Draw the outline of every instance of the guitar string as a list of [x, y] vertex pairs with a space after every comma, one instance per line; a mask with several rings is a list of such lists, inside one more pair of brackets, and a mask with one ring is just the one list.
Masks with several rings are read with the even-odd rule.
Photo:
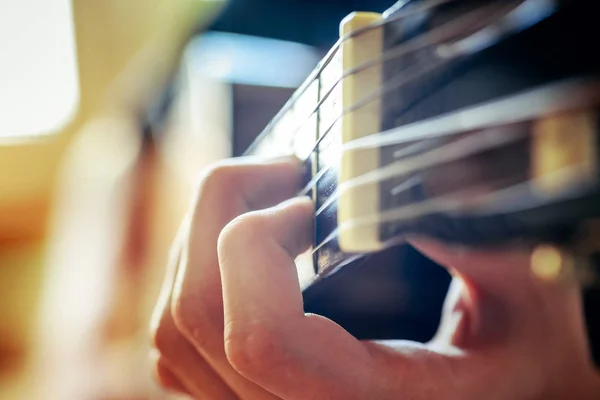
[[[474, 203], [465, 204], [464, 199], [455, 197], [461, 192], [454, 195], [442, 196], [432, 200], [439, 204], [437, 209], [432, 206], [415, 208], [414, 210], [401, 210], [401, 207], [358, 218], [344, 223], [340, 227], [341, 231], [348, 228], [379, 223], [400, 222], [432, 213], [427, 208], [434, 208], [434, 212], [440, 212], [481, 216], [502, 212], [515, 212], [546, 204], [551, 201], [567, 198], [583, 193], [589, 189], [589, 185], [576, 180], [569, 182], [568, 186], [559, 191], [552, 194], [540, 190], [547, 181], [569, 181], [565, 178], [575, 178], [580, 171], [579, 166], [569, 166], [553, 172], [541, 178], [534, 178], [527, 181], [494, 191], [484, 196]], [[510, 201], [517, 198], [523, 200], [518, 202]]]
[[565, 81], [557, 84], [551, 84], [541, 88], [496, 100], [469, 108], [445, 114], [429, 119], [398, 127], [382, 132], [355, 139], [342, 145], [341, 152], [372, 149], [453, 135], [457, 133], [484, 129], [499, 126], [512, 124], [534, 119], [548, 114], [562, 112], [576, 108], [588, 107], [600, 101], [600, 83], [596, 78]]
[[[391, 23], [396, 22], [414, 15], [425, 12], [438, 7], [457, 1], [458, 0], [431, 0], [421, 5], [412, 5], [406, 4], [401, 7], [409, 6], [403, 11], [397, 10], [397, 14], [392, 16], [391, 10], [388, 10], [382, 14], [382, 19], [357, 29], [342, 37], [338, 42], [342, 42], [352, 38], [360, 36], [382, 27]], [[519, 0], [523, 2], [527, 0]]]
[[358, 29], [342, 37], [335, 43], [327, 54], [323, 59], [280, 111], [267, 126], [264, 131], [259, 134], [256, 141], [247, 150], [244, 154], [250, 153], [254, 151], [255, 145], [272, 131], [273, 126], [277, 124], [288, 111], [293, 108], [296, 102], [308, 89], [315, 80], [319, 79], [322, 73], [334, 58], [336, 53], [344, 42], [349, 40], [398, 21], [416, 14], [428, 11], [456, 0], [430, 0], [425, 3], [398, 13], [396, 15], [385, 18]]
[[[467, 21], [469, 21], [480, 14], [488, 11], [488, 8], [500, 8], [496, 2], [473, 10], [464, 15], [421, 35], [409, 40], [403, 44], [386, 51], [379, 57], [367, 61], [345, 71], [335, 84], [337, 84], [345, 78], [354, 75], [370, 68], [378, 66], [386, 62], [394, 60], [407, 54], [421, 50], [426, 47], [445, 40], [451, 40], [453, 36], [459, 33], [465, 34], [467, 30], [477, 31], [477, 24], [485, 26], [490, 22], [476, 18], [473, 25], [465, 26]], [[513, 8], [516, 0], [509, 4], [501, 4], [503, 9]], [[458, 33], [452, 30], [458, 28]]]
[[[337, 228], [322, 241], [313, 247], [313, 254], [339, 237], [342, 231], [357, 228], [378, 227], [386, 223], [400, 223], [435, 214], [441, 213], [457, 216], [481, 216], [525, 210], [545, 205], [552, 201], [571, 198], [579, 194], [585, 193], [590, 187], [585, 183], [572, 181], [579, 170], [577, 166], [564, 167], [547, 175], [543, 179], [539, 178], [494, 191], [480, 199], [476, 204], [466, 204], [459, 194], [464, 193], [465, 188], [449, 194], [375, 213], [341, 223]], [[554, 179], [565, 181], [570, 181], [570, 186], [560, 192], [548, 195], [538, 189], [543, 183]], [[520, 202], [510, 201], [519, 198]], [[395, 238], [391, 240], [402, 240], [402, 238]]]
[[313, 188], [315, 188], [319, 180], [328, 172], [333, 168], [333, 165], [328, 165], [324, 167], [305, 185], [305, 186], [300, 192], [297, 196], [303, 197], [308, 195]]

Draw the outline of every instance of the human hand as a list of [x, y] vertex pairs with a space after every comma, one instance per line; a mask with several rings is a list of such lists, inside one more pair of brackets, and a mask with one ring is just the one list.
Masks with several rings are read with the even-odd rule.
[[196, 200], [173, 248], [172, 260], [156, 310], [152, 327], [157, 378], [163, 386], [199, 399], [239, 399], [243, 400], [282, 399], [462, 399], [600, 399], [600, 379], [590, 360], [581, 310], [579, 287], [573, 282], [550, 283], [535, 279], [531, 273], [529, 255], [516, 252], [490, 252], [468, 251], [420, 240], [413, 243], [416, 247], [449, 270], [455, 277], [447, 298], [439, 331], [434, 340], [425, 345], [407, 342], [360, 342], [327, 318], [304, 313], [294, 259], [311, 245], [314, 208], [310, 201], [303, 199], [287, 200], [299, 190], [302, 172], [301, 164], [294, 160], [281, 160], [268, 163], [240, 160], [213, 168], [202, 179]]

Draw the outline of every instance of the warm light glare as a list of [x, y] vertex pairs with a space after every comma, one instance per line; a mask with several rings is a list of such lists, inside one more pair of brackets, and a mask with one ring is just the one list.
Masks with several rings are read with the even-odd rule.
[[21, 137], [27, 135], [38, 135], [52, 133], [61, 128], [73, 115], [79, 102], [79, 94], [74, 34], [70, 0], [0, 0], [0, 137]]
[[564, 261], [562, 253], [556, 248], [549, 246], [540, 246], [533, 252], [531, 264], [533, 273], [539, 278], [546, 281], [557, 281], [563, 271]]

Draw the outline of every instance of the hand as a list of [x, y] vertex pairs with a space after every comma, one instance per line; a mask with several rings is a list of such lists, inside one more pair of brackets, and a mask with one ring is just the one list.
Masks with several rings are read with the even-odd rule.
[[311, 245], [314, 206], [306, 199], [287, 200], [298, 191], [302, 173], [300, 164], [294, 160], [282, 160], [264, 164], [243, 160], [213, 168], [202, 179], [196, 200], [174, 246], [172, 261], [155, 314], [152, 331], [155, 348], [156, 376], [163, 386], [199, 399], [284, 400], [327, 399], [462, 399], [600, 399], [600, 378], [591, 363], [582, 318], [579, 290], [575, 283], [548, 283], [532, 278], [529, 255], [516, 252], [485, 252], [461, 250], [426, 241], [413, 242], [415, 246], [449, 270], [455, 277], [445, 304], [441, 326], [435, 339], [425, 345], [406, 342], [360, 342], [330, 320], [304, 313], [294, 259]]

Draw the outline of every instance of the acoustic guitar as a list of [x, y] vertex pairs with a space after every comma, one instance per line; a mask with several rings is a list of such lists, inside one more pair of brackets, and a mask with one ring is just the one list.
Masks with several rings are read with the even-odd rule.
[[[532, 249], [532, 270], [548, 279], [562, 279], [567, 272], [581, 278], [589, 333], [596, 358], [600, 344], [596, 260], [600, 245], [599, 226], [600, 209], [599, 148], [600, 60], [595, 44], [600, 35], [596, 1], [576, 0], [404, 0], [382, 14], [353, 13], [341, 23], [340, 40], [245, 153], [269, 157], [293, 153], [304, 161], [306, 168], [305, 186], [300, 194], [314, 198], [316, 219], [313, 249], [297, 263], [307, 311], [330, 317], [361, 339], [409, 339], [427, 342], [435, 332], [450, 278], [445, 271], [407, 245], [404, 239], [411, 235], [426, 236], [452, 244], [480, 247], [497, 247], [517, 244]], [[557, 268], [557, 261], [570, 268]]]

